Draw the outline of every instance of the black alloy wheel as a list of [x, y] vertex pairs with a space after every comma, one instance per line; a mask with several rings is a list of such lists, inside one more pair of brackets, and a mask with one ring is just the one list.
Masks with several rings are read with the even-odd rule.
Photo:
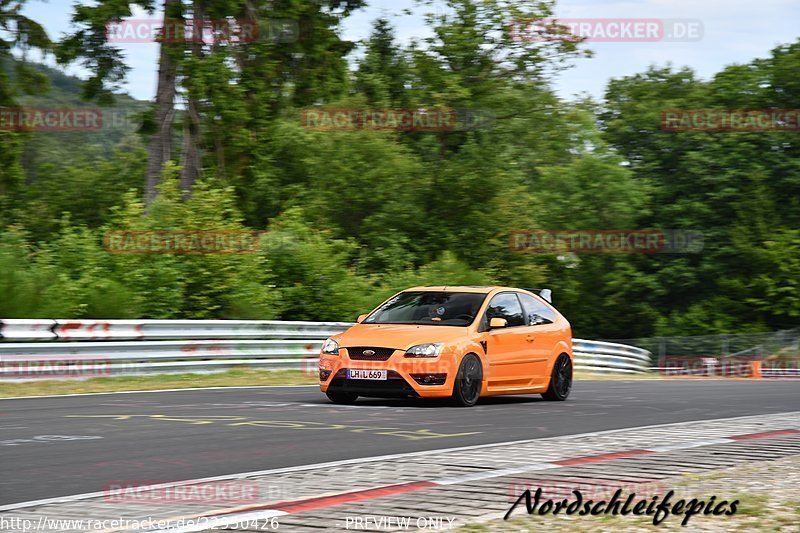
[[479, 398], [482, 384], [482, 368], [480, 360], [473, 354], [469, 354], [462, 359], [454, 384], [452, 396], [452, 400], [455, 405], [461, 407], [470, 407], [476, 404]]
[[552, 401], [563, 401], [567, 399], [571, 390], [573, 378], [573, 372], [572, 363], [569, 357], [565, 354], [561, 354], [556, 361], [552, 370], [550, 382], [547, 391], [541, 395], [545, 400]]

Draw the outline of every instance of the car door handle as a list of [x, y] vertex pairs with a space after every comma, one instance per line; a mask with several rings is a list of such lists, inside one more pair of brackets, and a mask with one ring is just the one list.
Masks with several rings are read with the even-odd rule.
[[533, 335], [530, 335], [526, 336], [526, 341], [529, 342], [533, 342], [535, 341], [535, 337]]

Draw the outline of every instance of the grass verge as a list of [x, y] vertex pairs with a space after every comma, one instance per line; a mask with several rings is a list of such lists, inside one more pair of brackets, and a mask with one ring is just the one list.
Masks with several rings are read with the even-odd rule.
[[143, 390], [174, 389], [204, 387], [218, 387], [314, 384], [318, 382], [315, 376], [299, 370], [269, 370], [235, 369], [223, 372], [210, 374], [174, 374], [139, 376], [126, 376], [94, 378], [83, 380], [48, 380], [11, 383], [0, 383], [0, 398], [31, 396]]

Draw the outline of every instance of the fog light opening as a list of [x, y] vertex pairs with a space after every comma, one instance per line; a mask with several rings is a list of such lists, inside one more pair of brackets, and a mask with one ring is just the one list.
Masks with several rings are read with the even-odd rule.
[[411, 376], [418, 384], [431, 386], [436, 385], [442, 385], [445, 383], [447, 375], [446, 373], [419, 373], [415, 374], [411, 374]]

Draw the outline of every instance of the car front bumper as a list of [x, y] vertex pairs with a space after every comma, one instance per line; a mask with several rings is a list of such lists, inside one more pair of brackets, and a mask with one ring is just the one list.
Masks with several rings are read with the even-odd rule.
[[[358, 360], [350, 358], [346, 348], [341, 348], [340, 355], [320, 354], [320, 387], [323, 392], [349, 392], [368, 397], [407, 397], [438, 398], [451, 396], [455, 377], [455, 356], [443, 355], [433, 358], [407, 358], [402, 350], [397, 350], [385, 361]], [[347, 369], [370, 370], [387, 370], [387, 380], [347, 379]]]

